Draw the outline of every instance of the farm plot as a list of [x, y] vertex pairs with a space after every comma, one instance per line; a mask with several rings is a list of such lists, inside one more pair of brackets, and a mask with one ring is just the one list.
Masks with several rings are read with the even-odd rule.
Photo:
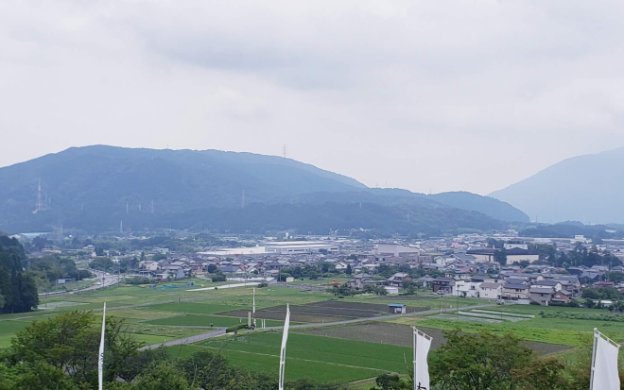
[[61, 308], [71, 307], [83, 305], [87, 304], [83, 302], [65, 301], [58, 301], [54, 302], [51, 302], [45, 303], [38, 305], [38, 309], [41, 310], [53, 310]]
[[[215, 316], [187, 314], [151, 320], [142, 322], [146, 324], [171, 326], [186, 327], [228, 327], [245, 323], [247, 323], [247, 317], [237, 317]], [[271, 327], [274, 326], [281, 326], [284, 321], [268, 320], [266, 325]]]
[[471, 316], [467, 316], [458, 314], [439, 314], [429, 317], [429, 318], [442, 320], [459, 321], [479, 323], [486, 324], [498, 324], [504, 321], [499, 319], [487, 318]]
[[232, 307], [225, 305], [190, 302], [182, 302], [178, 303], [164, 303], [142, 306], [140, 310], [155, 311], [177, 313], [199, 314], [203, 315], [208, 314], [212, 314], [229, 309]]
[[532, 315], [511, 313], [500, 311], [484, 310], [474, 309], [476, 310], [458, 311], [454, 313], [443, 313], [430, 317], [436, 319], [442, 319], [488, 324], [497, 324], [505, 322], [510, 322], [527, 321], [535, 317]]
[[[298, 330], [295, 332], [300, 333], [351, 340], [366, 341], [371, 343], [388, 344], [411, 348], [413, 342], [412, 335], [412, 327], [393, 323], [375, 322], [366, 323], [313, 329]], [[567, 346], [547, 343], [523, 341], [522, 344], [530, 348], [539, 355], [554, 353], [570, 349]], [[433, 338], [432, 345], [432, 349], [437, 349], [447, 341], [442, 330], [438, 329], [422, 327], [417, 328]]]
[[[296, 322], [305, 322], [309, 323], [324, 322], [331, 322], [361, 318], [370, 318], [388, 314], [388, 310], [387, 305], [330, 300], [302, 305], [295, 305], [291, 306], [291, 319]], [[285, 306], [275, 306], [256, 311], [256, 318], [276, 319], [280, 320], [284, 318], [285, 312]], [[247, 316], [246, 311], [238, 310], [218, 314], [229, 316]], [[423, 308], [414, 308], [414, 310], [423, 310]]]
[[[380, 344], [387, 344], [408, 347], [412, 347], [412, 327], [393, 323], [379, 322], [369, 322], [342, 326], [337, 326], [309, 329], [295, 330], [299, 333], [353, 340], [363, 341]], [[444, 341], [441, 330], [428, 328], [418, 328], [433, 337], [432, 348], [438, 348]]]

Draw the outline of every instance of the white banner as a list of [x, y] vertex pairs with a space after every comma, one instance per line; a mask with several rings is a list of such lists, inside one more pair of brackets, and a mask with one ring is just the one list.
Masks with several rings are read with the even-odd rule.
[[590, 390], [620, 390], [620, 382], [618, 370], [618, 358], [619, 346], [607, 338], [602, 335], [599, 331], [594, 330], [594, 344], [593, 355]]
[[104, 302], [101, 333], [101, 338], [99, 350], [98, 361], [98, 389], [101, 390], [103, 389], [103, 379], [104, 357], [105, 335], [105, 329], [106, 307], [106, 302]]
[[413, 327], [414, 345], [414, 390], [430, 390], [430, 383], [427, 358], [431, 344], [432, 338], [424, 333]]
[[279, 377], [279, 390], [284, 390], [285, 363], [286, 353], [286, 348], [288, 336], [289, 329], [290, 315], [289, 305], [287, 303], [286, 310], [286, 314], [284, 322], [283, 334], [282, 338], [280, 358]]

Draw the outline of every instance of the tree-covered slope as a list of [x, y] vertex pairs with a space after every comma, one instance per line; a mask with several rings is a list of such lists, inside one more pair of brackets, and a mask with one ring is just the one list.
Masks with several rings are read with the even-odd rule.
[[[208, 207], [220, 208], [239, 207], [244, 203], [267, 202], [277, 198], [312, 191], [342, 191], [365, 187], [355, 180], [288, 159], [243, 153], [212, 151], [130, 149], [104, 146], [92, 146], [72, 149], [0, 169], [0, 227], [10, 231], [34, 228], [54, 224], [59, 225], [74, 220], [114, 216], [117, 221], [131, 214], [168, 214]], [[41, 210], [36, 212], [39, 182], [41, 186]]]
[[460, 208], [482, 213], [492, 218], [510, 222], [529, 222], [529, 217], [522, 211], [507, 203], [491, 197], [482, 196], [466, 192], [447, 192], [428, 196], [433, 200], [451, 207]]

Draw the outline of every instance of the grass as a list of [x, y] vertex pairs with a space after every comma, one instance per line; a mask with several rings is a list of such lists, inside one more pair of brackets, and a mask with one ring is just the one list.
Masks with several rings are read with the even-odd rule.
[[15, 334], [23, 329], [31, 323], [23, 321], [16, 320], [4, 320], [0, 322], [0, 346], [9, 346], [11, 340]]

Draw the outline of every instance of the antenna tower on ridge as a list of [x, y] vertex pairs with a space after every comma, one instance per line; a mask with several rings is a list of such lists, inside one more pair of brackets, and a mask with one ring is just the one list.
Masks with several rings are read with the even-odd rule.
[[38, 181], [37, 194], [35, 207], [32, 213], [36, 214], [44, 210], [45, 206], [43, 197], [43, 193], [42, 189], [41, 180]]

